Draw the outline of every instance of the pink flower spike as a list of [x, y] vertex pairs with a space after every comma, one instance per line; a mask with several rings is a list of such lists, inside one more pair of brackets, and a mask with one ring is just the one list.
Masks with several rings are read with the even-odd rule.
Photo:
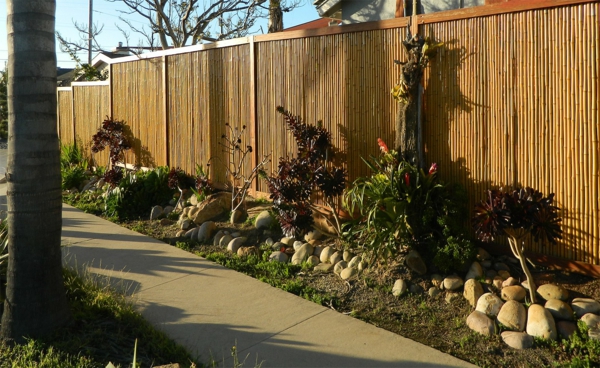
[[406, 186], [410, 186], [410, 177], [409, 173], [405, 173], [404, 178], [404, 179]]
[[437, 172], [438, 168], [438, 165], [436, 163], [432, 163], [432, 164], [429, 170], [429, 174], [431, 174]]
[[381, 152], [385, 154], [388, 153], [389, 150], [385, 142], [380, 138], [378, 138], [377, 141], [380, 148]]

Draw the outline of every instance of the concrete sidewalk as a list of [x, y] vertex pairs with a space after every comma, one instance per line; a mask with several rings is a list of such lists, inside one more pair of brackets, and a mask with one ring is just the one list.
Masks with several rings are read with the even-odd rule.
[[236, 344], [240, 360], [248, 356], [246, 366], [252, 367], [256, 361], [264, 361], [263, 367], [466, 367], [472, 365], [426, 346], [318, 305], [164, 243], [131, 231], [67, 205], [63, 205], [63, 239], [65, 263], [72, 266], [85, 267], [91, 274], [109, 278], [112, 284], [122, 288], [133, 300], [144, 317], [199, 358], [201, 362], [207, 363], [211, 357], [220, 363], [225, 361], [225, 367], [232, 366], [230, 348]]

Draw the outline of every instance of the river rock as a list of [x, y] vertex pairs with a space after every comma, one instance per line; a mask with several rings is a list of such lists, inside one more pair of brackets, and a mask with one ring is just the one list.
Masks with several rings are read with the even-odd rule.
[[405, 265], [410, 269], [420, 275], [425, 275], [427, 272], [427, 268], [423, 260], [418, 252], [414, 250], [410, 250], [405, 257]]
[[312, 255], [308, 257], [307, 262], [309, 264], [313, 266], [316, 266], [320, 264], [320, 262], [319, 257]]
[[561, 300], [555, 299], [549, 299], [545, 304], [545, 308], [550, 312], [555, 319], [564, 320], [573, 320], [573, 311], [569, 304]]
[[187, 231], [186, 232], [184, 236], [187, 238], [194, 239], [197, 235], [198, 229], [197, 227], [192, 229], [191, 229]]
[[489, 252], [488, 252], [484, 249], [480, 247], [478, 248], [477, 259], [481, 261], [488, 260], [492, 258]]
[[319, 257], [320, 257], [320, 261], [323, 263], [325, 263], [329, 261], [334, 252], [334, 250], [332, 247], [328, 246], [322, 250], [322, 251]]
[[247, 239], [246, 237], [237, 237], [239, 238], [235, 238], [230, 241], [227, 246], [227, 250], [233, 253], [237, 253], [238, 249], [244, 244]]
[[594, 299], [588, 298], [574, 298], [571, 304], [573, 310], [576, 314], [579, 319], [584, 315], [588, 313], [600, 314], [600, 303]]
[[489, 336], [494, 335], [496, 331], [496, 327], [494, 321], [485, 314], [481, 312], [477, 311], [473, 311], [467, 318], [466, 323], [468, 327], [474, 331], [483, 335]]
[[313, 240], [320, 240], [323, 234], [319, 231], [320, 230], [315, 229], [311, 231], [310, 231], [305, 234], [304, 239], [307, 242], [309, 242]]
[[256, 218], [254, 223], [256, 228], [259, 229], [267, 229], [271, 227], [273, 225], [274, 221], [273, 217], [270, 215], [269, 211], [263, 211], [259, 213], [259, 214]]
[[343, 280], [347, 280], [352, 278], [354, 277], [358, 274], [358, 270], [354, 268], [349, 268], [347, 267], [341, 271], [340, 276]]
[[334, 265], [339, 262], [342, 261], [343, 257], [342, 253], [338, 251], [334, 253], [330, 256], [329, 262], [330, 260], [330, 263], [334, 264]]
[[519, 285], [514, 285], [516, 286], [510, 286], [502, 288], [501, 293], [501, 295], [502, 299], [507, 300], [515, 300], [520, 302], [524, 301], [527, 294], [527, 291], [523, 287]]
[[247, 257], [251, 255], [253, 255], [258, 256], [259, 254], [258, 248], [255, 246], [252, 246], [248, 247], [240, 247], [237, 251], [237, 255], [240, 257]]
[[404, 294], [408, 288], [408, 283], [405, 281], [407, 280], [399, 279], [394, 282], [394, 286], [392, 288], [392, 295], [395, 296], [400, 296]]
[[155, 220], [159, 218], [163, 213], [163, 209], [162, 207], [157, 205], [157, 206], [152, 207], [150, 216], [150, 220]]
[[503, 281], [502, 285], [503, 289], [505, 287], [519, 285], [519, 281], [513, 277], [510, 277]]
[[303, 244], [305, 244], [304, 242], [300, 241], [295, 241], [294, 240], [293, 245], [294, 250], [298, 250]]
[[443, 282], [444, 280], [442, 276], [438, 274], [432, 274], [431, 277], [431, 281], [434, 287], [435, 286], [437, 288], [442, 288], [443, 286]]
[[591, 313], [587, 313], [581, 317], [581, 321], [582, 321], [591, 329], [600, 329], [600, 315], [598, 315]]
[[593, 340], [600, 341], [600, 329], [590, 329], [589, 331], [588, 329], [588, 334], [589, 338]]
[[314, 246], [313, 255], [314, 255], [320, 258], [320, 256], [324, 248], [321, 246]]
[[276, 242], [272, 244], [270, 248], [274, 251], [281, 251], [281, 249], [286, 247], [286, 245], [284, 243], [280, 242]]
[[433, 286], [429, 288], [428, 293], [430, 297], [434, 298], [438, 296], [438, 295], [443, 292], [438, 288], [434, 286]]
[[559, 335], [560, 336], [565, 339], [568, 339], [577, 329], [577, 324], [574, 322], [562, 320], [558, 320], [560, 321], [556, 321], [556, 325], [557, 331]]
[[346, 268], [347, 268], [347, 262], [343, 261], [340, 261], [335, 264], [333, 269], [335, 274], [339, 274], [338, 275]]
[[344, 250], [343, 253], [343, 260], [347, 262], [351, 262], [349, 261], [354, 257], [353, 253], [348, 250]]
[[278, 262], [283, 263], [287, 262], [289, 258], [287, 254], [283, 252], [279, 251], [275, 251], [269, 256], [269, 260], [273, 262]]
[[219, 244], [222, 247], [227, 247], [229, 243], [233, 240], [233, 237], [231, 235], [227, 234], [226, 234], [221, 237]]
[[295, 264], [300, 264], [309, 257], [310, 253], [311, 255], [313, 250], [311, 245], [307, 243], [304, 243], [298, 248], [292, 257], [292, 263]]
[[213, 240], [213, 244], [214, 246], [218, 246], [221, 238], [224, 236], [224, 231], [222, 230], [220, 230], [214, 235]]
[[498, 314], [497, 319], [498, 321], [509, 329], [519, 331], [524, 331], [527, 317], [527, 313], [524, 306], [520, 303], [514, 300], [507, 300], [501, 308]]
[[524, 349], [528, 349], [532, 347], [534, 341], [533, 337], [524, 332], [504, 331], [501, 335], [504, 342], [509, 346], [515, 349], [523, 350]]
[[176, 237], [181, 237], [185, 236], [186, 230], [180, 230], [176, 233]]
[[492, 281], [492, 285], [498, 290], [501, 290], [502, 288], [502, 284], [504, 280], [503, 278], [497, 275], [497, 276], [494, 277]]
[[465, 280], [474, 279], [478, 279], [482, 277], [483, 275], [483, 269], [479, 262], [475, 261], [471, 265], [465, 277]]
[[546, 339], [556, 340], [557, 336], [557, 332], [555, 322], [550, 312], [542, 306], [537, 304], [531, 304], [528, 310], [527, 317], [527, 324], [526, 331], [529, 335]]
[[537, 293], [545, 300], [556, 299], [564, 301], [568, 299], [569, 295], [567, 290], [563, 287], [558, 285], [550, 284], [545, 284], [537, 287]]
[[447, 290], [453, 291], [458, 289], [463, 286], [464, 282], [463, 281], [460, 277], [455, 275], [451, 275], [451, 276], [446, 277], [443, 282], [444, 288]]
[[361, 260], [360, 256], [354, 256], [348, 263], [348, 267], [351, 268], [358, 268], [358, 264], [359, 264]]
[[473, 307], [475, 307], [479, 298], [483, 295], [483, 289], [481, 283], [475, 279], [469, 279], [464, 283], [464, 287], [463, 296], [469, 303]]
[[230, 217], [230, 223], [232, 224], [240, 223], [243, 217], [244, 213], [242, 210], [237, 209], [237, 210], [232, 211]]
[[477, 300], [476, 310], [486, 314], [490, 316], [496, 317], [504, 304], [504, 303], [497, 295], [490, 293], [485, 293]]
[[288, 237], [284, 237], [279, 241], [287, 246], [292, 246], [293, 244], [296, 240], [294, 238]]
[[172, 206], [167, 206], [165, 207], [164, 207], [163, 211], [163, 215], [167, 216], [168, 215], [174, 211], [174, 207]]
[[454, 304], [456, 300], [460, 299], [461, 297], [462, 296], [458, 293], [454, 292], [448, 292], [447, 294], [446, 292], [445, 301], [449, 304]]
[[216, 224], [212, 221], [208, 221], [206, 222], [205, 222], [199, 227], [197, 235], [197, 239], [199, 242], [203, 242], [207, 241], [211, 238], [213, 233], [216, 229]]
[[503, 270], [499, 270], [498, 272], [497, 270], [497, 276], [501, 277], [503, 281], [511, 277], [510, 273], [507, 271]]
[[185, 219], [181, 221], [180, 225], [180, 229], [183, 230], [188, 230], [190, 228], [192, 221], [188, 219]]
[[335, 266], [329, 263], [319, 263], [314, 269], [314, 270], [324, 272], [331, 272], [333, 269], [334, 267]]

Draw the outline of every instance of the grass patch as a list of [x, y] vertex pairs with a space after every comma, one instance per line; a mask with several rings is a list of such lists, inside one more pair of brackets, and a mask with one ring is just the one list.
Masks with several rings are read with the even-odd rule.
[[82, 279], [74, 271], [64, 270], [64, 276], [67, 295], [73, 316], [72, 322], [66, 327], [45, 339], [28, 340], [27, 344], [10, 347], [5, 344], [0, 344], [0, 367], [105, 367], [110, 361], [116, 366], [129, 367], [133, 359], [135, 339], [138, 339], [137, 352], [137, 361], [142, 367], [147, 367], [172, 363], [178, 363], [183, 367], [193, 367], [196, 363], [185, 349], [172, 341], [163, 333], [157, 330], [137, 312], [124, 296], [88, 278]]

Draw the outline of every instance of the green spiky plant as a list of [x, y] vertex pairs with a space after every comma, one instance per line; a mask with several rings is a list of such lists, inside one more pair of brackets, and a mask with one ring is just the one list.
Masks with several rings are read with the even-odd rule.
[[511, 191], [497, 190], [488, 190], [486, 199], [475, 206], [475, 214], [473, 218], [473, 224], [477, 237], [481, 240], [487, 242], [494, 240], [497, 236], [506, 235], [512, 252], [519, 261], [528, 281], [531, 303], [536, 303], [536, 287], [528, 267], [525, 255], [524, 240], [529, 235], [533, 236], [534, 241], [553, 244], [562, 237], [562, 230], [560, 226], [561, 219], [558, 213], [559, 208], [553, 204], [554, 200], [554, 193], [546, 196], [531, 187], [518, 188]]

